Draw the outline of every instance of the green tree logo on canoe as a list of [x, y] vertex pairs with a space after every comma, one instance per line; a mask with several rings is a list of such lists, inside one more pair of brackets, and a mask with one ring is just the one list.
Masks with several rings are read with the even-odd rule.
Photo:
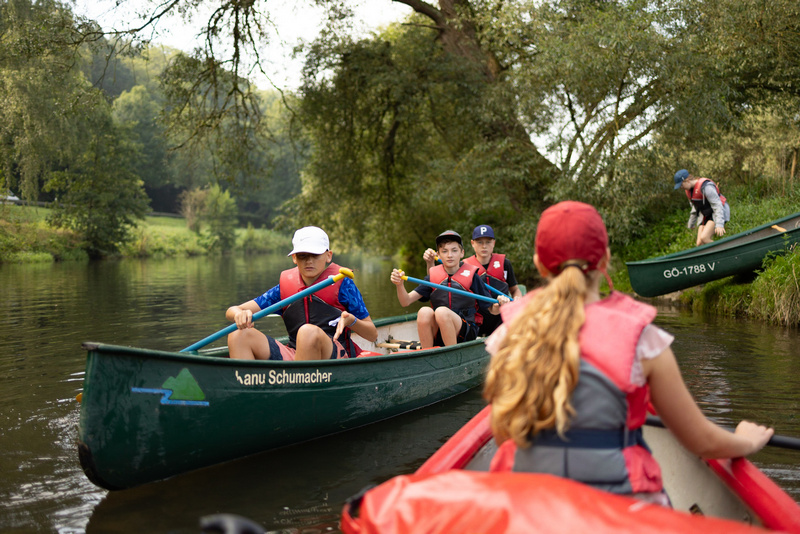
[[187, 368], [183, 368], [176, 377], [170, 377], [163, 383], [162, 388], [172, 390], [171, 400], [178, 400], [201, 401], [205, 399], [205, 395], [196, 381]]
[[204, 400], [205, 395], [195, 379], [187, 368], [183, 368], [176, 377], [170, 377], [163, 383], [161, 388], [149, 388], [131, 387], [132, 393], [143, 393], [158, 394], [162, 396], [160, 402], [163, 405], [200, 406], [209, 406], [209, 402]]

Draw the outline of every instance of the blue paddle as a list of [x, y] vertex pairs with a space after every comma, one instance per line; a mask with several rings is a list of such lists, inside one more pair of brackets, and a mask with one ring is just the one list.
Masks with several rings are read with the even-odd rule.
[[[253, 321], [280, 309], [287, 305], [321, 289], [337, 282], [345, 277], [352, 278], [354, 277], [352, 270], [344, 268], [339, 268], [339, 274], [330, 276], [326, 279], [315, 284], [283, 300], [253, 314]], [[236, 330], [238, 325], [233, 324], [183, 349], [179, 352], [189, 352], [200, 348]]]
[[492, 303], [500, 303], [497, 299], [492, 298], [466, 291], [438, 284], [421, 279], [407, 276], [404, 273], [401, 278], [409, 281], [454, 293], [457, 294]]
[[501, 295], [506, 297], [510, 299], [508, 300], [513, 300], [513, 298], [507, 294], [506, 294], [490, 285], [488, 282], [484, 282], [485, 286], [492, 292], [496, 295], [500, 296]]

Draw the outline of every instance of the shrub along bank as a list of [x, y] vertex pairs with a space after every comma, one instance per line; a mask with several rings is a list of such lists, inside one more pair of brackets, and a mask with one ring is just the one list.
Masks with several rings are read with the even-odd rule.
[[[52, 228], [47, 222], [48, 210], [43, 208], [7, 205], [1, 205], [0, 210], [0, 262], [9, 263], [49, 262], [56, 261], [88, 261], [89, 257], [83, 249], [83, 244], [75, 232]], [[156, 258], [204, 255], [221, 253], [213, 236], [206, 232], [195, 232], [188, 229], [185, 220], [181, 218], [148, 216], [132, 233], [133, 239], [120, 246], [120, 257]], [[255, 229], [250, 225], [246, 228], [236, 228], [232, 253], [254, 254], [284, 251], [292, 245], [290, 237], [265, 229]]]
[[[766, 257], [762, 267], [755, 275], [730, 277], [680, 292], [679, 300], [697, 311], [753, 318], [776, 324], [791, 325], [800, 325], [800, 251], [795, 247], [787, 247], [787, 254]], [[694, 246], [697, 232], [686, 228], [689, 212], [688, 202], [685, 210], [668, 215], [652, 228], [648, 236], [612, 253], [615, 257], [611, 276], [616, 290], [632, 292], [624, 262], [641, 260], [685, 250]], [[795, 189], [785, 196], [772, 196], [756, 190], [740, 187], [724, 191], [731, 202], [732, 219], [726, 226], [726, 237], [797, 212], [800, 205], [800, 193]]]

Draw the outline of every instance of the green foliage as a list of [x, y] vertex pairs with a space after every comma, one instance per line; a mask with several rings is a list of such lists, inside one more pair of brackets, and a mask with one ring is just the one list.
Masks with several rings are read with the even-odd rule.
[[136, 229], [133, 233], [133, 238], [124, 244], [119, 250], [122, 255], [128, 257], [148, 257], [159, 258], [181, 256], [193, 256], [206, 254], [207, 250], [202, 246], [199, 234], [187, 231], [186, 227], [178, 228], [171, 226], [155, 225], [151, 223]]
[[181, 210], [189, 229], [198, 234], [202, 234], [202, 243], [204, 247], [213, 250], [228, 251], [232, 249], [235, 243], [235, 233], [238, 211], [235, 201], [228, 191], [223, 191], [219, 185], [215, 184], [204, 188], [185, 191], [181, 196]]
[[46, 224], [42, 209], [36, 208], [0, 206], [0, 262], [86, 261], [88, 257], [82, 248], [82, 243], [78, 235], [69, 231], [53, 229]]
[[255, 229], [252, 224], [248, 224], [246, 229], [242, 230], [237, 230], [237, 248], [247, 255], [280, 252], [290, 249], [291, 245], [291, 240], [287, 236], [263, 229]]
[[142, 183], [133, 170], [133, 163], [138, 154], [136, 148], [114, 127], [108, 110], [100, 106], [94, 108], [94, 113], [84, 118], [82, 134], [83, 150], [65, 170], [53, 172], [45, 188], [59, 195], [50, 221], [56, 226], [72, 229], [82, 236], [87, 253], [92, 257], [99, 257], [118, 252], [118, 246], [129, 238], [129, 231], [136, 226], [136, 221], [143, 219], [148, 207]]
[[158, 92], [149, 90], [145, 85], [136, 85], [128, 91], [124, 91], [113, 103], [113, 114], [116, 124], [129, 129], [132, 140], [138, 145], [139, 155], [134, 162], [134, 171], [145, 184], [155, 188], [170, 184], [172, 180], [168, 165], [167, 154], [168, 145], [163, 127], [158, 120], [161, 107], [161, 102], [157, 99]]
[[180, 208], [181, 214], [185, 219], [187, 228], [192, 231], [199, 234], [201, 227], [201, 220], [208, 192], [205, 188], [196, 188], [195, 189], [185, 190], [180, 197]]
[[421, 18], [411, 25], [392, 26], [380, 35], [359, 41], [320, 39], [309, 50], [299, 114], [313, 141], [310, 161], [304, 171], [302, 193], [289, 203], [284, 228], [311, 223], [324, 227], [337, 241], [337, 251], [348, 245], [387, 254], [406, 249], [413, 258], [432, 245], [434, 237], [448, 227], [466, 235], [478, 223], [491, 224], [506, 231], [500, 238], [504, 252], [511, 241], [509, 227], [528, 220], [526, 215], [542, 203], [539, 175], [531, 170], [542, 164], [523, 129], [514, 127], [514, 95], [487, 84], [485, 69], [472, 58], [444, 52]]
[[770, 323], [791, 326], [800, 325], [800, 250], [794, 246], [784, 254], [773, 254], [765, 258], [762, 268], [754, 279], [744, 276], [727, 278], [711, 282], [700, 288], [693, 288], [684, 292], [680, 299], [695, 311], [735, 316], [745, 316]]
[[[0, 205], [0, 262], [88, 261], [89, 257], [82, 248], [82, 243], [78, 235], [71, 231], [51, 228], [47, 222], [47, 211], [41, 208]], [[125, 257], [157, 258], [204, 255], [209, 254], [207, 232], [202, 235], [189, 231], [183, 219], [166, 217], [146, 217], [145, 221], [131, 232], [131, 239], [120, 245], [118, 253]], [[235, 250], [246, 254], [285, 253], [291, 246], [291, 237], [264, 229], [255, 229], [251, 226], [247, 229], [235, 229]]]
[[26, 199], [36, 199], [48, 171], [59, 162], [70, 157], [73, 152], [72, 121], [90, 108], [92, 91], [75, 65], [73, 48], [76, 25], [69, 10], [59, 3], [51, 1], [33, 2], [26, 0], [0, 1], [0, 93], [3, 97], [0, 107], [0, 164], [3, 168], [0, 190], [13, 189]]
[[793, 247], [786, 254], [771, 256], [765, 260], [763, 269], [751, 286], [752, 300], [749, 306], [748, 311], [751, 316], [768, 322], [786, 325], [800, 325], [800, 249]]
[[238, 212], [236, 203], [228, 191], [224, 191], [216, 184], [209, 187], [205, 200], [201, 221], [207, 226], [208, 235], [211, 240], [209, 248], [213, 250], [230, 251], [235, 243], [235, 230], [237, 223], [237, 216]]

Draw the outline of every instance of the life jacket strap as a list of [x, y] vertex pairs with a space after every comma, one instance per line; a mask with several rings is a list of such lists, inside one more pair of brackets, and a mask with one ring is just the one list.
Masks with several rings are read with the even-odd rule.
[[646, 446], [643, 437], [641, 428], [630, 430], [626, 428], [619, 429], [571, 429], [567, 431], [562, 439], [555, 430], [550, 429], [539, 432], [532, 440], [532, 446], [542, 446], [572, 448], [601, 449], [623, 449], [630, 446], [637, 445]]

